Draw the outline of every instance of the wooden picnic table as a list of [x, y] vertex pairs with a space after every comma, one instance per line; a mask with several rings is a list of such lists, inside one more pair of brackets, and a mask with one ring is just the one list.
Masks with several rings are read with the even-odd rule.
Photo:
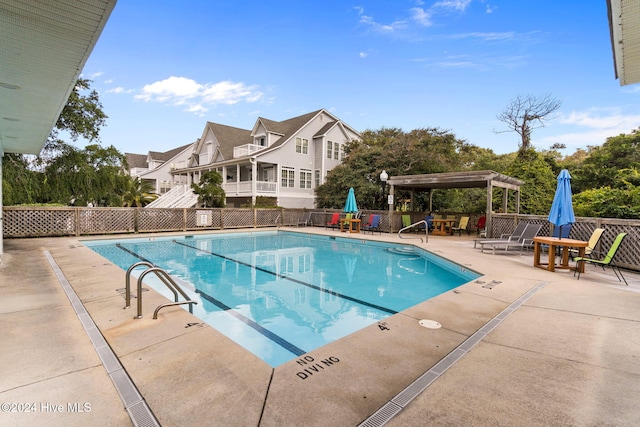
[[[580, 263], [580, 267], [569, 267], [569, 248], [577, 248], [580, 257], [585, 256], [585, 249], [588, 245], [588, 241], [584, 241], [565, 238], [542, 236], [537, 236], [533, 238], [534, 248], [534, 267], [542, 268], [554, 272], [556, 268], [574, 270], [579, 269], [582, 274], [584, 271], [584, 263]], [[542, 249], [542, 245], [548, 245], [548, 250], [549, 258], [547, 263], [541, 263], [540, 260]], [[557, 246], [562, 248], [561, 263], [556, 266], [555, 264], [556, 250]]]

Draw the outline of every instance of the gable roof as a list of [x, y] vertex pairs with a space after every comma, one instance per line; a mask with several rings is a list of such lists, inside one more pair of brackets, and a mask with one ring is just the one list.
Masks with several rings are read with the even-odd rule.
[[152, 159], [165, 162], [171, 159], [192, 145], [194, 143], [190, 143], [174, 149], [164, 152], [149, 151], [148, 156]]
[[147, 155], [131, 153], [125, 153], [127, 164], [129, 169], [138, 168], [146, 169], [148, 167], [147, 160]]
[[233, 158], [233, 148], [237, 146], [248, 144], [252, 142], [251, 131], [244, 129], [234, 127], [211, 122], [207, 122], [207, 126], [214, 134], [219, 144], [218, 150], [225, 160], [229, 160]]

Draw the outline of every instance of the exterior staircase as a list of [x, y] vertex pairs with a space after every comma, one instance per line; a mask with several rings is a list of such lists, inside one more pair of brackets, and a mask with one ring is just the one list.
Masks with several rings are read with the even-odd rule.
[[191, 208], [196, 206], [198, 201], [198, 197], [191, 189], [189, 185], [178, 185], [173, 187], [170, 191], [166, 193], [145, 207], [148, 208]]

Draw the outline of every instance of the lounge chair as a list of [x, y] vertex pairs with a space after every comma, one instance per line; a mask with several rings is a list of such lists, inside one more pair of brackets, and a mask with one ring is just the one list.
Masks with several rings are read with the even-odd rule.
[[361, 228], [363, 232], [370, 231], [373, 235], [373, 231], [377, 231], [381, 234], [380, 226], [380, 222], [381, 216], [378, 214], [372, 214], [374, 215], [370, 215], [368, 224], [363, 225]]
[[482, 244], [500, 243], [505, 242], [518, 241], [522, 235], [526, 228], [528, 224], [527, 222], [519, 222], [516, 226], [514, 230], [511, 234], [501, 234], [500, 238], [488, 239], [474, 239], [474, 248], [476, 248], [478, 243]]
[[470, 233], [468, 229], [469, 218], [468, 216], [465, 216], [461, 217], [459, 222], [457, 226], [451, 227], [452, 232], [455, 234], [457, 232], [460, 236], [462, 231], [466, 231], [469, 236]]
[[536, 237], [542, 226], [541, 224], [528, 224], [525, 229], [520, 238], [516, 243], [516, 241], [496, 243], [486, 244], [488, 243], [483, 244], [481, 249], [483, 253], [485, 245], [491, 246], [494, 255], [497, 248], [504, 248], [506, 253], [511, 248], [519, 248], [521, 254], [524, 248], [533, 245], [533, 238]]
[[[588, 244], [586, 248], [584, 254], [589, 256], [594, 251], [596, 246], [599, 242], [602, 235], [605, 229], [600, 228], [596, 228], [593, 232], [591, 236], [588, 241]], [[570, 248], [569, 250], [569, 254], [573, 260], [574, 257], [579, 255], [578, 249]]]
[[602, 260], [595, 259], [590, 257], [575, 257], [576, 265], [576, 269], [574, 272], [574, 277], [576, 272], [578, 273], [577, 279], [579, 280], [580, 276], [580, 270], [585, 266], [580, 266], [580, 263], [590, 263], [602, 266], [603, 270], [609, 265], [616, 275], [619, 281], [623, 281], [628, 287], [628, 284], [620, 269], [614, 262], [615, 256], [622, 242], [627, 235], [627, 233], [620, 233], [614, 240], [608, 252]]
[[331, 218], [330, 222], [327, 222], [325, 228], [338, 228], [340, 225], [340, 214], [338, 213], [333, 213]]
[[297, 226], [306, 226], [311, 224], [311, 212], [305, 212], [299, 220], [298, 219]]

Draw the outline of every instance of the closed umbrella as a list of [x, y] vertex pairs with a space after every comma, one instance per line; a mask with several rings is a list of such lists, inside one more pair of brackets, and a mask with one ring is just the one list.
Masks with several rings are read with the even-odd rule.
[[571, 182], [570, 184], [571, 177], [569, 173], [566, 169], [562, 169], [557, 178], [557, 187], [548, 218], [548, 221], [560, 228], [559, 236], [562, 236], [562, 226], [575, 223], [575, 219], [572, 202]]
[[354, 189], [351, 187], [349, 190], [348, 194], [344, 208], [344, 212], [350, 213], [354, 213], [358, 211], [358, 209], [354, 192]]

